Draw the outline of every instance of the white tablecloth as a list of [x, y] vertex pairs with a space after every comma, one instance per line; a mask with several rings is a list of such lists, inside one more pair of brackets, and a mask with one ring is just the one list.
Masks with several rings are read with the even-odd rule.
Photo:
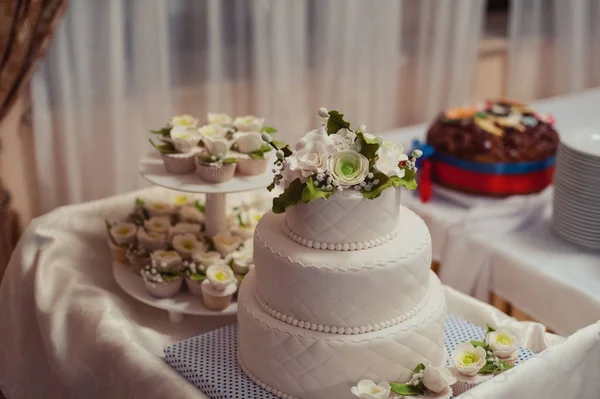
[[[0, 290], [0, 388], [10, 399], [33, 398], [198, 398], [205, 397], [161, 360], [165, 346], [234, 321], [232, 317], [186, 317], [180, 325], [170, 323], [165, 312], [143, 305], [122, 292], [113, 280], [110, 255], [107, 247], [103, 220], [107, 215], [125, 214], [130, 210], [135, 197], [150, 198], [169, 194], [163, 190], [155, 188], [103, 200], [62, 208], [35, 220], [28, 228], [11, 260]], [[536, 323], [519, 323], [494, 308], [447, 288], [448, 310], [483, 327], [486, 322], [496, 326], [509, 326], [519, 334], [526, 346], [535, 351], [543, 350], [555, 337], [544, 333], [544, 327]], [[545, 373], [539, 372], [538, 378], [543, 378]], [[589, 362], [585, 356], [581, 364]], [[575, 354], [580, 346], [574, 345]]]
[[[431, 202], [423, 205], [415, 196], [405, 195], [402, 201], [426, 221], [432, 235], [433, 258], [441, 263], [440, 276], [443, 283], [487, 301], [492, 290], [532, 317], [545, 323], [559, 333], [568, 334], [600, 319], [600, 252], [592, 252], [572, 246], [549, 232], [547, 207], [552, 199], [549, 191], [538, 195], [502, 200], [471, 197], [472, 201], [465, 201], [469, 196], [451, 193], [434, 188], [434, 195]], [[557, 121], [557, 129], [561, 135], [588, 126], [600, 126], [600, 114], [597, 109], [600, 98], [600, 88], [579, 93], [540, 101], [533, 104], [537, 110], [553, 114]], [[409, 149], [413, 139], [425, 140], [427, 125], [419, 125], [388, 132], [387, 137], [403, 143]]]

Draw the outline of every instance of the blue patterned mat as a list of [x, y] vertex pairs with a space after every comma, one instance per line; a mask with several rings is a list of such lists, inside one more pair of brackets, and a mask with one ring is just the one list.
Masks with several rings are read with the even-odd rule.
[[[253, 383], [243, 372], [237, 364], [237, 324], [232, 324], [221, 328], [170, 346], [165, 349], [165, 359], [168, 364], [212, 399], [279, 399], [274, 395], [270, 394]], [[448, 315], [446, 320], [445, 333], [445, 343], [448, 362], [448, 366], [454, 350], [460, 342], [472, 340], [481, 340], [484, 335], [484, 330], [453, 315]], [[518, 364], [530, 358], [534, 355], [531, 351], [521, 348], [519, 357]]]

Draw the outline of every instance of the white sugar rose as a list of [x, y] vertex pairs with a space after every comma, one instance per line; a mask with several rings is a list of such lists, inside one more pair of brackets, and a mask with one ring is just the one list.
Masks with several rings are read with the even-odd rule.
[[347, 129], [340, 129], [337, 133], [330, 136], [333, 141], [335, 145], [335, 151], [341, 151], [351, 149], [358, 149], [355, 142], [356, 138], [356, 133], [352, 132]]
[[144, 222], [144, 226], [148, 231], [152, 231], [160, 233], [165, 233], [169, 230], [170, 226], [170, 220], [168, 216], [154, 216]]
[[369, 160], [363, 155], [353, 150], [345, 150], [334, 153], [329, 160], [329, 172], [334, 180], [336, 181], [344, 188], [359, 184], [366, 178], [369, 172]]
[[321, 128], [307, 133], [303, 138], [299, 140], [295, 147], [296, 151], [283, 162], [283, 168], [281, 174], [286, 181], [291, 182], [299, 177], [303, 182], [307, 180], [310, 175], [327, 172], [327, 163], [330, 156], [333, 152], [335, 148], [334, 142], [327, 134], [325, 130]]
[[152, 231], [145, 231], [144, 229], [140, 228], [137, 233], [137, 238], [138, 242], [141, 246], [150, 250], [157, 250], [162, 248], [166, 242], [165, 239], [165, 234], [160, 232]]
[[201, 136], [205, 138], [213, 139], [217, 139], [224, 138], [228, 131], [228, 129], [218, 124], [208, 124], [210, 125], [205, 125], [199, 128], [198, 131]]
[[242, 153], [249, 153], [256, 150], [260, 149], [264, 142], [260, 133], [256, 132], [250, 132], [248, 133], [243, 133], [239, 135], [235, 142], [235, 145], [238, 151]]
[[436, 367], [429, 364], [424, 367], [423, 373], [423, 382], [426, 388], [436, 393], [440, 393], [456, 382], [456, 378], [452, 374], [448, 368], [444, 367]]
[[186, 258], [191, 258], [193, 253], [207, 250], [204, 243], [199, 241], [194, 233], [186, 233], [184, 234], [178, 234], [173, 237], [172, 241], [172, 245], [175, 250], [181, 257]]
[[251, 115], [240, 117], [235, 118], [233, 124], [235, 128], [239, 131], [254, 132], [260, 132], [263, 126], [264, 122], [264, 118], [258, 118]]
[[135, 241], [137, 229], [136, 225], [132, 223], [118, 223], [110, 228], [110, 234], [114, 241], [118, 245], [122, 245], [131, 243]]
[[219, 252], [213, 251], [203, 252], [199, 251], [192, 254], [192, 260], [200, 265], [204, 266], [205, 268], [210, 266], [214, 264], [223, 264], [224, 260]]
[[172, 117], [170, 122], [170, 126], [174, 128], [177, 127], [189, 128], [193, 128], [197, 127], [198, 123], [197, 119], [191, 116], [186, 114], [187, 115], [180, 115]]
[[501, 359], [509, 359], [513, 357], [518, 349], [519, 345], [518, 337], [506, 330], [498, 330], [490, 332], [486, 336], [486, 342], [490, 347], [493, 353], [493, 355]]
[[215, 289], [221, 291], [225, 289], [229, 285], [235, 282], [235, 276], [231, 268], [226, 265], [221, 264], [219, 265], [212, 265], [207, 268], [206, 273], [207, 278]]
[[385, 399], [389, 398], [391, 388], [388, 382], [381, 382], [377, 384], [370, 380], [362, 380], [355, 386], [351, 388], [351, 393], [355, 396], [361, 399]]
[[376, 170], [388, 176], [396, 176], [400, 178], [404, 177], [405, 171], [399, 167], [399, 162], [408, 160], [408, 156], [404, 154], [402, 146], [385, 140], [376, 152], [377, 158], [374, 166]]
[[209, 124], [213, 125], [213, 124], [222, 126], [223, 127], [231, 127], [233, 122], [232, 118], [228, 114], [222, 113], [208, 113], [207, 118]]
[[195, 151], [200, 149], [198, 146], [198, 142], [201, 140], [201, 136], [197, 129], [193, 128], [189, 128], [183, 127], [177, 126], [179, 127], [173, 127], [170, 133], [172, 143], [179, 152], [184, 153]]
[[474, 347], [470, 342], [461, 342], [458, 346], [453, 356], [453, 361], [455, 366], [460, 373], [467, 376], [475, 376], [486, 363], [486, 352], [484, 348], [480, 347]]
[[211, 155], [215, 156], [219, 158], [225, 157], [230, 147], [230, 143], [226, 140], [222, 138], [217, 139], [213, 139], [205, 137], [203, 140], [205, 147], [206, 151]]

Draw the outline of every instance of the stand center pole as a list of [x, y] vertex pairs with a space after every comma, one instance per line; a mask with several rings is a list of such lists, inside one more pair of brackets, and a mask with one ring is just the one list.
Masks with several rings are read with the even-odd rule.
[[226, 194], [222, 193], [215, 193], [213, 194], [206, 194], [205, 215], [205, 219], [206, 231], [209, 236], [212, 237], [218, 233], [225, 230], [227, 225], [226, 212]]

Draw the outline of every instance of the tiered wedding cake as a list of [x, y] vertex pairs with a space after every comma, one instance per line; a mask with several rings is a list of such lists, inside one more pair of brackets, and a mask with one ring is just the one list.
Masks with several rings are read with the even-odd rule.
[[430, 271], [431, 253], [430, 235], [423, 221], [411, 211], [400, 205], [401, 187], [416, 188], [414, 160], [421, 154], [404, 155], [400, 146], [378, 139], [367, 133], [363, 125], [353, 132], [341, 114], [320, 109], [320, 115], [328, 119], [322, 128], [308, 133], [296, 146], [294, 153], [287, 148], [278, 149], [279, 165], [276, 182], [282, 182], [286, 190], [274, 200], [273, 211], [266, 214], [259, 223], [254, 236], [254, 270], [244, 279], [239, 296], [239, 361], [242, 368], [255, 382], [283, 398], [321, 399], [352, 398], [351, 388], [360, 380], [391, 381], [408, 381], [418, 363], [441, 367], [445, 360], [443, 335], [446, 311], [443, 291], [439, 279]]

